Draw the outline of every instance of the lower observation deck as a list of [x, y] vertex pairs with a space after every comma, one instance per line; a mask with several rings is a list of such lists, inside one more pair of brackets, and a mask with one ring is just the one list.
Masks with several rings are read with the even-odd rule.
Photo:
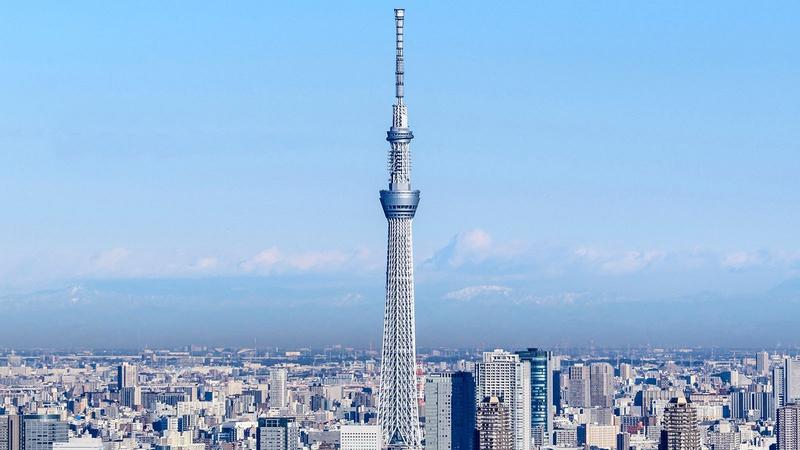
[[420, 197], [420, 190], [407, 191], [380, 190], [380, 199], [385, 215], [387, 219], [398, 218], [414, 218]]

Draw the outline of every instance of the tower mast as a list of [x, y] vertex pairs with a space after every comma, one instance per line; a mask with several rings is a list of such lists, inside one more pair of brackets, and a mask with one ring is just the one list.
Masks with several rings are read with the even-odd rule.
[[379, 421], [381, 425], [385, 447], [392, 449], [404, 449], [417, 450], [421, 448], [417, 400], [416, 369], [415, 312], [413, 265], [412, 224], [419, 200], [420, 191], [411, 189], [411, 166], [409, 145], [413, 135], [408, 125], [407, 108], [404, 102], [404, 9], [395, 9], [396, 40], [395, 89], [395, 101], [393, 108], [392, 124], [386, 136], [391, 148], [388, 155], [389, 188], [380, 192], [380, 199], [388, 224], [386, 295], [381, 365], [381, 380], [379, 396]]

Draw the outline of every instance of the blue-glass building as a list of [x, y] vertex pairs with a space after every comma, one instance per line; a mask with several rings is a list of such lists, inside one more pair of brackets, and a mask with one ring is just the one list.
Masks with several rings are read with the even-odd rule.
[[552, 352], [536, 348], [529, 348], [525, 350], [516, 352], [522, 361], [528, 361], [530, 365], [531, 417], [531, 426], [532, 436], [537, 445], [552, 444], [553, 418], [552, 406], [553, 402], [553, 361]]

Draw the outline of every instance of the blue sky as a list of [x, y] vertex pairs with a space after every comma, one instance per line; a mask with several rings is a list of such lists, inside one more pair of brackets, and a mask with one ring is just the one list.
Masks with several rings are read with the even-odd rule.
[[[594, 309], [623, 304], [622, 329], [647, 316], [647, 304], [680, 305], [699, 301], [735, 303], [745, 310], [767, 299], [792, 306], [800, 261], [799, 212], [800, 34], [796, 21], [800, 8], [795, 2], [530, 2], [482, 3], [408, 2], [407, 7], [407, 96], [414, 139], [414, 184], [424, 195], [415, 224], [417, 270], [421, 343], [471, 344], [471, 337], [447, 332], [445, 316], [479, 330], [488, 309], [533, 317], [550, 310], [554, 328], [511, 327], [508, 333], [481, 337], [499, 343], [564, 342], [558, 327], [581, 324], [569, 333], [574, 342], [624, 342], [630, 335], [608, 333], [609, 323], [589, 320]], [[378, 2], [280, 4], [195, 2], [46, 2], [8, 7], [0, 17], [0, 206], [0, 303], [19, 315], [0, 335], [9, 342], [39, 326], [26, 320], [28, 309], [70, 305], [94, 312], [117, 308], [120, 298], [204, 303], [182, 334], [213, 315], [224, 299], [263, 312], [269, 303], [338, 306], [337, 316], [313, 310], [290, 325], [246, 326], [237, 338], [225, 330], [195, 337], [235, 343], [257, 333], [260, 341], [305, 344], [336, 341], [359, 343], [379, 336], [385, 225], [376, 194], [386, 184], [384, 135], [392, 114], [393, 4]], [[687, 341], [710, 344], [733, 325], [712, 314]], [[678, 315], [648, 327], [652, 342], [667, 341]], [[753, 345], [800, 342], [800, 336], [775, 333]], [[730, 342], [752, 342], [751, 329]], [[310, 326], [337, 317], [323, 332]], [[163, 342], [182, 340], [165, 332]]]

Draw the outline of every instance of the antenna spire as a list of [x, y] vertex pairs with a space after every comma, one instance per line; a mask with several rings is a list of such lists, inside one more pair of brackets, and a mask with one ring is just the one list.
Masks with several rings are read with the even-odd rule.
[[395, 9], [396, 35], [396, 98], [401, 99], [404, 97], [404, 70], [403, 47], [404, 19], [404, 9]]

